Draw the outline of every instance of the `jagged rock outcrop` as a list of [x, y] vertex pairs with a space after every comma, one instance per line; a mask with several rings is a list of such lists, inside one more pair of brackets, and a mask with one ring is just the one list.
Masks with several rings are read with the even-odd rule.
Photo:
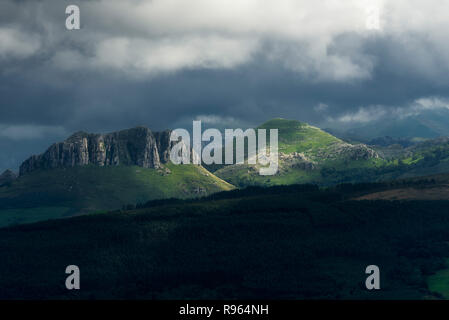
[[158, 132], [153, 133], [151, 130], [145, 127], [137, 127], [131, 129], [105, 134], [91, 134], [84, 132], [77, 132], [63, 142], [53, 144], [46, 152], [40, 155], [35, 155], [24, 161], [20, 167], [20, 175], [39, 169], [47, 169], [79, 166], [91, 164], [101, 166], [134, 165], [140, 166], [146, 168], [160, 168], [162, 163], [168, 163], [172, 144], [170, 141], [170, 131]]
[[0, 187], [12, 183], [16, 178], [17, 180], [17, 175], [12, 171], [8, 169], [9, 170], [5, 170], [0, 176]]
[[302, 153], [294, 152], [286, 154], [281, 152], [280, 154], [279, 152], [279, 158], [280, 162], [284, 167], [288, 167], [298, 169], [304, 170], [308, 171], [316, 169], [316, 164], [312, 161], [306, 156]]
[[362, 160], [375, 159], [380, 158], [379, 154], [373, 149], [363, 144], [359, 144], [355, 145], [350, 145], [350, 147], [347, 146], [341, 150], [341, 154], [345, 156], [351, 160]]
[[346, 143], [337, 143], [330, 147], [326, 150], [322, 152], [318, 152], [317, 157], [323, 160], [332, 159], [360, 160], [366, 160], [376, 158], [380, 158], [379, 154], [374, 150], [364, 144], [358, 144], [354, 145]]

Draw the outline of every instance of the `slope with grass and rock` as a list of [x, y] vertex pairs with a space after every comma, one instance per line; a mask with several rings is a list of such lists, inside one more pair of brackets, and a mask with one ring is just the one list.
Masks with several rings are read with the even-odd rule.
[[[299, 183], [316, 183], [326, 185], [344, 182], [352, 181], [348, 171], [355, 171], [366, 168], [376, 168], [381, 166], [384, 162], [376, 151], [364, 144], [350, 144], [318, 128], [305, 123], [294, 120], [278, 119], [273, 119], [259, 126], [260, 129], [278, 129], [279, 143], [279, 169], [277, 174], [273, 176], [262, 176], [258, 174], [259, 165], [250, 165], [246, 164], [224, 166], [213, 173], [236, 186], [259, 185], [277, 185]], [[358, 180], [355, 176], [353, 181]], [[339, 171], [343, 174], [338, 175]]]
[[200, 197], [219, 191], [232, 190], [233, 186], [214, 175], [201, 166], [191, 165], [174, 165], [169, 160], [169, 153], [171, 145], [169, 141], [169, 132], [154, 133], [144, 126], [108, 134], [91, 134], [79, 132], [62, 142], [53, 145], [43, 154], [30, 157], [21, 165], [19, 178], [9, 172], [1, 175], [4, 182], [0, 188], [0, 226], [22, 223], [115, 209], [130, 203], [141, 203], [155, 199]]

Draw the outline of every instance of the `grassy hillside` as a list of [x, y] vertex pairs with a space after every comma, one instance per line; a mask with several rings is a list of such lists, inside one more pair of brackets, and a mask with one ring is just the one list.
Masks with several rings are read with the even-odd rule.
[[346, 182], [366, 181], [360, 173], [366, 169], [376, 170], [387, 163], [383, 159], [367, 156], [368, 152], [375, 152], [363, 145], [353, 146], [316, 127], [295, 120], [273, 119], [263, 124], [258, 128], [267, 129], [278, 129], [279, 141], [279, 173], [273, 176], [262, 176], [258, 175], [259, 165], [226, 165], [213, 173], [236, 186], [261, 185], [280, 185], [300, 183], [316, 183], [324, 185], [329, 185]]
[[202, 196], [220, 191], [231, 190], [233, 186], [215, 176], [202, 167], [191, 165], [183, 165], [177, 166], [170, 163], [162, 169], [148, 169], [135, 166], [102, 167], [94, 166], [82, 166], [65, 169], [42, 170], [23, 175], [11, 185], [0, 188], [0, 226], [37, 221], [45, 219], [65, 217], [77, 214], [121, 208], [124, 204], [141, 203], [154, 199], [173, 198], [185, 198]]
[[[0, 229], [0, 299], [81, 299], [209, 299], [236, 298], [259, 299], [420, 299], [440, 297], [426, 286], [430, 276], [445, 266], [445, 260], [449, 255], [449, 201], [421, 201], [401, 202], [379, 201], [347, 201], [353, 194], [345, 190], [321, 191], [312, 185], [267, 188], [253, 188], [217, 194], [206, 199], [160, 203], [152, 202], [140, 209], [85, 216]], [[367, 291], [364, 286], [366, 265], [377, 264], [381, 271], [381, 291]], [[65, 267], [70, 264], [79, 265], [81, 272], [81, 291], [65, 290]], [[361, 190], [367, 186], [354, 185], [352, 190]]]
[[[259, 126], [264, 129], [279, 128], [279, 173], [273, 176], [260, 176], [258, 165], [233, 165], [221, 167], [212, 174], [202, 167], [186, 166], [177, 167], [171, 164], [159, 170], [128, 166], [114, 167], [102, 167], [90, 166], [39, 171], [24, 175], [9, 186], [0, 187], [0, 226], [71, 216], [78, 214], [115, 209], [125, 204], [142, 203], [152, 199], [185, 198], [200, 196], [237, 187], [286, 185], [302, 183], [311, 183], [328, 186], [344, 183], [388, 181], [399, 179], [449, 172], [449, 140], [444, 138], [426, 141], [403, 149], [397, 156], [389, 158], [378, 157], [373, 150], [363, 145], [351, 145], [317, 128], [295, 120], [273, 119]], [[365, 199], [397, 199], [418, 198], [419, 190], [402, 188], [395, 190], [389, 190]], [[448, 190], [446, 186], [439, 186], [420, 194], [422, 199], [442, 199]]]
[[267, 129], [267, 133], [271, 129], [278, 129], [279, 141], [279, 152], [288, 153], [297, 152], [304, 153], [311, 156], [317, 155], [319, 150], [325, 149], [336, 143], [341, 143], [343, 141], [322, 130], [305, 123], [294, 120], [280, 119], [281, 118], [268, 121], [257, 128]]
[[273, 176], [262, 176], [258, 174], [259, 166], [246, 164], [226, 166], [214, 172], [218, 176], [235, 185], [242, 187], [250, 185], [280, 185], [300, 183], [314, 183], [326, 186], [342, 183], [373, 182], [424, 176], [449, 172], [449, 138], [440, 138], [426, 141], [404, 148], [400, 146], [398, 150], [390, 150], [386, 147], [376, 148], [380, 152], [378, 153], [364, 144], [349, 144], [317, 128], [295, 120], [275, 119], [264, 123], [260, 128], [279, 128], [279, 173]]

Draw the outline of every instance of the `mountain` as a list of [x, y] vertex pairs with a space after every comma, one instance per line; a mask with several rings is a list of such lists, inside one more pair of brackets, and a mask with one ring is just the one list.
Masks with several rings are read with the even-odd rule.
[[348, 143], [318, 128], [305, 123], [293, 120], [273, 119], [263, 124], [258, 128], [279, 128], [279, 172], [273, 176], [259, 176], [258, 171], [259, 166], [245, 164], [224, 166], [213, 172], [219, 177], [241, 188], [250, 185], [283, 185], [301, 183], [311, 183], [327, 186], [343, 183], [390, 181], [392, 180], [424, 176], [449, 172], [449, 138], [443, 137], [432, 139], [426, 139], [416, 138], [412, 139], [387, 137], [371, 140], [377, 145], [368, 145], [357, 142]]
[[327, 161], [343, 159], [348, 160], [366, 160], [379, 157], [375, 151], [363, 144], [349, 144], [333, 136], [318, 128], [305, 123], [294, 120], [278, 119], [273, 119], [257, 127], [263, 129], [268, 129], [279, 128], [279, 152], [284, 155], [297, 153], [304, 154], [305, 157], [316, 163], [322, 163]]
[[278, 174], [271, 176], [259, 176], [258, 171], [258, 165], [231, 165], [223, 167], [214, 172], [219, 177], [237, 186], [258, 185], [273, 185], [303, 183], [317, 183], [325, 185], [346, 182], [347, 178], [335, 177], [330, 176], [336, 170], [345, 171], [370, 167], [375, 167], [383, 161], [375, 150], [363, 144], [350, 144], [318, 128], [305, 123], [294, 120], [278, 119], [273, 119], [259, 126], [260, 129], [279, 129], [279, 169]]
[[441, 138], [432, 139], [416, 144], [403, 150], [402, 155], [397, 157], [398, 161], [400, 161], [403, 166], [406, 165], [408, 169], [399, 177], [403, 178], [420, 176], [445, 173], [449, 172], [449, 137], [439, 137]]
[[[199, 197], [220, 191], [231, 190], [233, 186], [217, 177], [201, 166], [191, 165], [174, 165], [168, 160], [171, 146], [169, 141], [170, 131], [154, 132], [147, 128], [138, 127], [132, 129], [106, 134], [92, 134], [81, 132], [76, 133], [64, 141], [50, 146], [43, 154], [32, 156], [21, 164], [19, 176], [0, 187], [0, 226], [36, 221], [45, 219], [65, 217], [94, 212], [116, 209], [128, 204], [143, 203], [154, 199]], [[1, 177], [5, 180], [10, 173], [4, 173]]]
[[136, 165], [145, 168], [160, 168], [163, 163], [167, 163], [169, 159], [169, 154], [171, 145], [170, 140], [170, 131], [158, 132], [153, 133], [150, 129], [143, 127], [137, 127], [132, 129], [106, 134], [91, 134], [83, 132], [77, 132], [64, 141], [53, 145], [42, 155], [32, 156], [20, 165], [20, 175], [25, 174], [40, 169], [64, 168], [87, 165], [91, 164], [101, 166]]
[[365, 124], [348, 124], [344, 125], [340, 124], [331, 126], [327, 131], [342, 138], [347, 139], [365, 142], [381, 137], [388, 136], [395, 138], [403, 138], [407, 139], [418, 138], [423, 138], [430, 139], [442, 136], [449, 136], [449, 109], [443, 108], [438, 109], [433, 109], [421, 110], [419, 113], [401, 117], [385, 117], [378, 120], [371, 121]]
[[389, 147], [393, 145], [398, 145], [402, 147], [409, 147], [415, 144], [427, 140], [423, 138], [394, 138], [389, 136], [385, 136], [369, 140], [366, 145], [372, 145], [382, 147]]

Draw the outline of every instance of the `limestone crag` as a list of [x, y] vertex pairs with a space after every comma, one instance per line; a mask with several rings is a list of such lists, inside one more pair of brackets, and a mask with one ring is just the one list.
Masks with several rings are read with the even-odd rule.
[[48, 148], [46, 152], [40, 155], [35, 155], [24, 161], [20, 167], [20, 175], [40, 169], [62, 168], [87, 165], [91, 164], [101, 166], [135, 165], [146, 168], [160, 168], [162, 164], [167, 163], [169, 160], [172, 143], [170, 141], [170, 131], [158, 132], [153, 133], [151, 130], [145, 127], [138, 127], [130, 129], [106, 134], [91, 134], [84, 132], [77, 132], [64, 141], [54, 144]]

